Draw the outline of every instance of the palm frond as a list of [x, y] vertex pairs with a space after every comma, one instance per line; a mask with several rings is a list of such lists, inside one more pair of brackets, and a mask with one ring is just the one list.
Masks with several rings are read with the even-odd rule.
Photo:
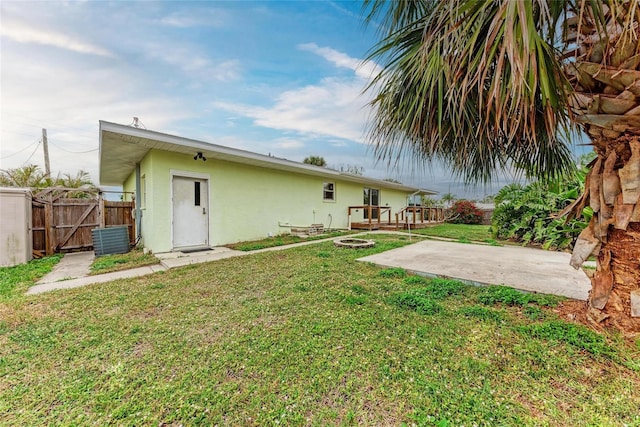
[[[377, 157], [393, 163], [407, 153], [423, 161], [442, 160], [451, 166], [453, 172], [467, 182], [488, 182], [502, 169], [515, 167], [528, 176], [555, 178], [573, 170], [573, 164], [567, 144], [570, 124], [565, 106], [570, 88], [558, 61], [553, 42], [557, 21], [567, 7], [549, 6], [545, 1], [505, 0], [455, 0], [446, 2], [428, 3], [430, 13], [420, 16], [414, 5], [407, 11], [396, 10], [412, 2], [393, 2], [391, 17], [385, 21], [388, 32], [371, 53], [369, 59], [382, 61], [384, 68], [367, 89], [377, 93], [373, 101], [374, 115], [367, 132]], [[381, 3], [372, 0], [370, 18], [380, 12]]]

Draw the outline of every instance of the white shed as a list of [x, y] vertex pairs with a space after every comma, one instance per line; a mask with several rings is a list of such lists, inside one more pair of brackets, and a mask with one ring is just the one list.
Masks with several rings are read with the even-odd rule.
[[11, 266], [27, 262], [32, 259], [32, 215], [31, 210], [32, 198], [30, 189], [0, 187], [0, 266]]

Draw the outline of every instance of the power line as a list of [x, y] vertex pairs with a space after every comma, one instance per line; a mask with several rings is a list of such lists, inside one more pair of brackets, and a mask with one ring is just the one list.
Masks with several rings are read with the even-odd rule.
[[[11, 134], [18, 135], [22, 136], [33, 137], [33, 133], [29, 133], [21, 132], [16, 131], [7, 129], [2, 129], [1, 132], [3, 134], [9, 133]], [[3, 123], [4, 125], [4, 122]]]
[[98, 151], [98, 148], [93, 149], [84, 151], [71, 151], [64, 148], [63, 148], [57, 144], [52, 143], [54, 142], [49, 141], [49, 143], [59, 149], [68, 153], [75, 154], [82, 154]]
[[12, 154], [2, 157], [0, 157], [0, 159], [6, 159], [14, 156], [24, 151], [32, 146], [37, 143], [38, 145], [41, 141], [42, 140], [37, 140], [20, 150]]
[[37, 150], [41, 142], [42, 141], [38, 141], [38, 143], [34, 150], [31, 154], [28, 159], [23, 162], [23, 165], [27, 163], [33, 156]]

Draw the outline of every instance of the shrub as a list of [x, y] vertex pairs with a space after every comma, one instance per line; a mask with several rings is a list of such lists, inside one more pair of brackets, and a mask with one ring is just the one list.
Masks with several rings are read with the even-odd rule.
[[457, 224], [481, 224], [483, 215], [481, 210], [477, 208], [473, 202], [466, 200], [457, 200], [449, 210], [449, 215], [451, 218], [449, 222]]
[[507, 185], [499, 191], [495, 197], [496, 206], [492, 218], [492, 231], [495, 237], [504, 240], [509, 239], [520, 242], [526, 245], [532, 243], [539, 244], [545, 249], [559, 249], [571, 248], [580, 232], [586, 227], [594, 212], [587, 206], [582, 213], [571, 219], [555, 217], [557, 213], [573, 203], [584, 189], [586, 177], [589, 170], [588, 164], [593, 155], [582, 158], [580, 168], [573, 178], [556, 182], [534, 182], [528, 185], [514, 184]]

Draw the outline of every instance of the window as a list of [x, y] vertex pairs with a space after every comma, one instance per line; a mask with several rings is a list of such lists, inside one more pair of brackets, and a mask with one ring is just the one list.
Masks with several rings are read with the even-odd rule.
[[202, 184], [198, 181], [195, 181], [194, 184], [195, 202], [195, 206], [200, 206], [201, 204], [201, 200], [200, 202], [201, 196], [201, 191], [200, 184]]
[[335, 201], [335, 183], [331, 182], [327, 182], [323, 184], [323, 200], [328, 201]]

